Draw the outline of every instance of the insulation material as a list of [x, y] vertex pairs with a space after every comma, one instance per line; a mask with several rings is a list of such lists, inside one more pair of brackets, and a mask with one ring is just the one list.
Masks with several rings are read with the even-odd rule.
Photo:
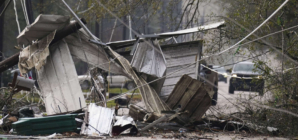
[[99, 136], [105, 134], [110, 134], [111, 132], [112, 127], [112, 123], [114, 116], [114, 112], [116, 112], [112, 109], [99, 106], [93, 103], [90, 103], [89, 107], [88, 105], [88, 125], [86, 128], [84, 124], [82, 126], [81, 134], [83, 134], [91, 136]]
[[128, 75], [130, 75], [134, 81], [137, 86], [139, 87], [139, 91], [140, 91], [144, 102], [147, 110], [149, 112], [155, 112], [159, 114], [162, 112], [160, 111], [169, 111], [170, 109], [165, 103], [165, 102], [161, 100], [156, 92], [143, 78], [138, 76], [133, 69], [130, 64], [128, 60], [111, 49], [108, 50], [113, 54], [113, 55], [120, 63]]
[[153, 41], [151, 40], [146, 40], [146, 42], [139, 42], [137, 45], [137, 47], [131, 62], [131, 65], [136, 71], [147, 74], [151, 76], [159, 78], [163, 76], [165, 74], [166, 68], [166, 61], [163, 55], [162, 51], [159, 46], [158, 43], [153, 43]]
[[100, 68], [106, 71], [110, 71], [111, 73], [118, 74], [126, 75], [126, 74], [120, 66], [113, 62], [109, 63], [110, 60], [108, 58], [106, 53], [103, 49], [103, 48], [89, 42], [89, 37], [82, 28], [76, 33], [72, 34], [64, 38], [67, 43], [69, 46], [70, 52], [72, 56], [76, 57], [85, 62], [92, 65]]
[[50, 54], [47, 59], [47, 63], [37, 72], [37, 80], [41, 90], [42, 95], [44, 99], [47, 114], [49, 115], [54, 114], [72, 111], [80, 109], [86, 106], [85, 100], [82, 92], [80, 86], [78, 79], [77, 74], [74, 63], [70, 54], [69, 48], [64, 40], [58, 42], [51, 46], [50, 50]]
[[32, 43], [32, 41], [43, 38], [54, 31], [62, 29], [64, 27], [69, 24], [69, 22], [70, 18], [68, 16], [54, 15], [44, 15], [40, 14], [32, 24], [28, 26], [21, 32], [17, 38], [17, 41], [19, 45], [27, 45]]
[[44, 38], [37, 42], [33, 43], [33, 44], [28, 46], [20, 52], [18, 66], [21, 73], [23, 74], [27, 73], [34, 67], [39, 71], [43, 65], [44, 66], [46, 63], [46, 59], [49, 55], [49, 45], [54, 38], [56, 31], [55, 31], [51, 33]]

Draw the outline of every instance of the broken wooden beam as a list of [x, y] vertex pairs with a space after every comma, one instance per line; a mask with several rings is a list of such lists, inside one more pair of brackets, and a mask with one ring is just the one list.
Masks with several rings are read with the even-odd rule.
[[[58, 31], [57, 32], [53, 40], [50, 44], [50, 46], [55, 43], [67, 36], [75, 32], [81, 28], [80, 24], [77, 22], [73, 22], [69, 24], [62, 29]], [[18, 64], [19, 60], [19, 56], [20, 52], [19, 52], [0, 62], [0, 73], [1, 73], [13, 66], [17, 64]], [[86, 24], [86, 20], [83, 18], [80, 20], [85, 24]]]

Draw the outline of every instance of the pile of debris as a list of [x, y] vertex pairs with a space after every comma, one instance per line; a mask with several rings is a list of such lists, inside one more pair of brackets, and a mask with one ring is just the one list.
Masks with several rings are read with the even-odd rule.
[[[42, 115], [31, 106], [22, 108], [16, 112], [9, 112], [4, 115], [0, 122], [0, 127], [13, 134], [31, 136], [40, 135], [57, 134], [57, 133], [74, 136], [80, 135], [95, 136], [116, 136], [122, 134], [136, 135], [140, 132], [144, 132], [156, 125], [162, 122], [174, 122], [178, 125], [184, 126], [192, 124], [201, 120], [203, 115], [211, 105], [212, 98], [217, 93], [211, 85], [201, 80], [197, 80], [200, 74], [199, 63], [195, 65], [190, 65], [199, 59], [202, 46], [202, 41], [189, 42], [161, 45], [157, 42], [152, 40], [161, 39], [194, 32], [217, 28], [225, 23], [221, 22], [198, 28], [184, 31], [143, 36], [139, 36], [137, 39], [120, 42], [103, 43], [90, 32], [85, 26], [86, 23], [84, 19], [76, 19], [76, 21], [70, 21], [70, 17], [55, 15], [39, 15], [36, 19], [34, 23], [24, 29], [17, 38], [18, 44], [28, 46], [20, 52], [5, 60], [0, 63], [1, 73], [10, 67], [17, 64], [20, 71], [21, 75], [26, 75], [31, 69], [35, 68], [37, 76], [36, 80], [38, 84], [40, 92], [40, 98], [43, 100], [46, 112]], [[140, 92], [145, 105], [145, 109], [132, 104], [129, 107], [129, 116], [117, 116], [117, 108], [107, 108], [107, 101], [113, 100], [125, 95], [125, 93], [108, 99], [106, 99], [106, 87], [99, 76], [103, 75], [98, 69], [116, 74], [124, 75], [133, 80]], [[72, 57], [76, 57], [89, 64], [95, 67], [90, 72], [93, 87], [92, 89], [98, 96], [99, 103], [86, 103], [85, 98], [80, 88], [80, 85]], [[36, 88], [34, 80], [19, 76], [16, 72], [11, 87], [11, 96], [7, 98], [5, 105], [9, 105], [9, 102], [14, 94], [22, 90], [31, 91]], [[121, 55], [117, 49], [122, 48], [131, 44], [131, 51], [132, 57], [130, 62], [125, 55]], [[211, 75], [205, 79], [217, 84], [217, 75]], [[150, 124], [138, 129], [136, 123], [140, 121]]]

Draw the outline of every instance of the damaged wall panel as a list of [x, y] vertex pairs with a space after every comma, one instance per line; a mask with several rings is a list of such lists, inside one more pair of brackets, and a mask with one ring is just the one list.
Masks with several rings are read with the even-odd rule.
[[[199, 51], [199, 47], [202, 47], [202, 41], [200, 40], [201, 41], [196, 41], [184, 43], [165, 45], [161, 46], [162, 50], [166, 57], [167, 65], [167, 70], [166, 72], [168, 76], [167, 77], [161, 90], [160, 96], [164, 99], [166, 99], [170, 94], [181, 77], [181, 75], [186, 74], [190, 76], [191, 77], [196, 79], [196, 74], [195, 76], [196, 70], [196, 66], [194, 65], [188, 66], [190, 67], [185, 68], [184, 67], [195, 62]], [[171, 75], [168, 75], [182, 68], [184, 68], [184, 69], [177, 72]]]
[[176, 85], [172, 92], [166, 101], [167, 105], [173, 110], [179, 109], [180, 112], [184, 112], [187, 111], [187, 113], [184, 113], [179, 116], [175, 118], [175, 121], [181, 124], [187, 124], [187, 123], [196, 121], [200, 120], [203, 115], [208, 109], [211, 105], [211, 97], [209, 96], [208, 89], [210, 86], [203, 83], [195, 79], [194, 79], [187, 75], [183, 75]]
[[37, 72], [38, 77], [37, 78], [38, 83], [40, 87], [45, 103], [47, 114], [54, 114], [58, 113], [71, 111], [79, 109], [86, 106], [85, 100], [83, 94], [81, 90], [76, 71], [75, 66], [69, 51], [68, 46], [65, 41], [60, 41], [53, 45], [50, 51], [50, 55], [47, 59], [46, 65]]

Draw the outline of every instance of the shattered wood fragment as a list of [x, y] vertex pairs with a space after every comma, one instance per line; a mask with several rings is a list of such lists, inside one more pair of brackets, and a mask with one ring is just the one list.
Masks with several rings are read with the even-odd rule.
[[181, 112], [188, 112], [182, 114], [174, 119], [177, 123], [184, 124], [200, 120], [203, 115], [208, 109], [211, 105], [211, 99], [206, 89], [210, 86], [205, 84], [197, 80], [193, 79], [189, 76], [187, 75], [183, 75], [176, 85], [174, 89], [166, 101], [166, 102], [170, 107], [173, 111], [174, 110]]

